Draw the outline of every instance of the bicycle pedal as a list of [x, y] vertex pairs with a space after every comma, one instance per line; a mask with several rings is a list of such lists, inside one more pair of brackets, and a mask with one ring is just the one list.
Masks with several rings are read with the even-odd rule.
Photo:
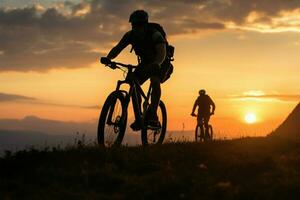
[[153, 130], [157, 130], [161, 129], [161, 128], [160, 124], [159, 126], [147, 125], [147, 128]]
[[116, 124], [112, 122], [113, 121], [108, 121], [106, 124], [110, 126]]

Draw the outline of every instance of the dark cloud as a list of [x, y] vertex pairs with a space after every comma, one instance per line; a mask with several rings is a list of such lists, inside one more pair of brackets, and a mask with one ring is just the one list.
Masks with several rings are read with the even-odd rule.
[[35, 100], [35, 98], [25, 96], [13, 94], [0, 93], [0, 102], [10, 101], [25, 100]]
[[[96, 40], [96, 34], [88, 30], [92, 27], [87, 27], [81, 21], [81, 19], [76, 20], [73, 18], [69, 18], [59, 13], [53, 8], [47, 10], [39, 16], [35, 8], [26, 8], [9, 11], [0, 11], [0, 50], [2, 51], [2, 55], [0, 55], [0, 71], [27, 71], [31, 70], [36, 71], [45, 71], [51, 68], [60, 67], [70, 67], [75, 68], [87, 66], [96, 61], [100, 52], [95, 52], [91, 51], [93, 47], [88, 43]], [[101, 40], [101, 34], [99, 34], [99, 43]], [[106, 36], [102, 33], [102, 37]]]
[[52, 103], [40, 101], [36, 101], [34, 102], [27, 102], [29, 103], [39, 105], [55, 106], [60, 107], [72, 107], [76, 108], [89, 109], [95, 109], [100, 110], [101, 108], [102, 107], [97, 105], [89, 106], [76, 105], [66, 104]]
[[41, 105], [55, 106], [64, 107], [71, 107], [87, 109], [100, 109], [101, 107], [97, 105], [88, 106], [78, 105], [63, 104], [46, 102], [35, 98], [26, 96], [14, 94], [0, 93], [0, 102], [18, 101], [22, 101], [22, 103], [32, 104]]
[[190, 0], [186, 1], [176, 0], [168, 0], [164, 1], [154, 0], [128, 0], [124, 1], [114, 0], [86, 0], [79, 3], [74, 3], [70, 1], [66, 1], [63, 8], [47, 8], [43, 10], [33, 7], [18, 8], [10, 9], [0, 8], [0, 71], [46, 71], [52, 68], [72, 68], [87, 67], [91, 64], [97, 61], [103, 50], [107, 49], [121, 37], [130, 27], [128, 23], [128, 16], [133, 10], [142, 8], [149, 11], [151, 20], [161, 23], [165, 28], [169, 35], [179, 35], [200, 32], [203, 30], [221, 30], [225, 28], [225, 22], [233, 22], [237, 24], [242, 24], [252, 11], [263, 13], [258, 20], [265, 22], [269, 21], [270, 17], [279, 15], [281, 11], [290, 11], [300, 7], [300, 0], [253, 0], [249, 1], [241, 0]]
[[300, 0], [288, 0], [290, 1], [282, 0], [253, 0], [249, 1], [241, 0], [213, 0], [211, 1], [207, 1], [203, 10], [203, 12], [210, 12], [214, 16], [221, 20], [228, 20], [232, 21], [236, 23], [242, 24], [247, 16], [253, 11], [261, 13], [264, 15], [263, 20], [269, 17], [273, 17], [279, 15], [281, 11], [291, 11], [300, 8]]

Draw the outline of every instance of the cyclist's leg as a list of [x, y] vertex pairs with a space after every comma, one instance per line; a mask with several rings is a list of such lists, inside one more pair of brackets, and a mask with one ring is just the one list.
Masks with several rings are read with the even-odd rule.
[[[137, 79], [140, 85], [141, 85], [150, 77], [145, 73], [145, 69], [144, 65], [140, 64], [136, 69], [134, 72], [135, 76]], [[142, 102], [141, 94], [139, 93], [137, 93], [137, 100], [140, 106], [141, 109], [141, 100]]]
[[151, 80], [152, 91], [151, 98], [151, 109], [153, 109], [153, 112], [156, 113], [159, 103], [161, 95], [160, 77], [156, 76], [152, 76], [150, 80]]
[[205, 132], [205, 138], [210, 138], [209, 131], [209, 125], [210, 115], [205, 115], [203, 118], [204, 122]]
[[157, 121], [157, 114], [156, 114], [158, 106], [160, 101], [161, 93], [161, 89], [160, 82], [161, 84], [160, 73], [160, 66], [156, 64], [152, 64], [148, 65], [145, 65], [144, 68], [144, 72], [146, 77], [150, 78], [152, 90], [151, 97], [151, 103], [149, 109], [149, 114], [150, 120]]
[[[139, 65], [134, 72], [135, 76], [137, 79], [140, 85], [142, 85], [148, 78], [145, 74], [144, 70], [142, 65]], [[142, 98], [140, 93], [138, 92], [137, 91], [136, 96], [134, 95], [132, 96], [132, 100], [137, 102], [139, 107], [139, 110], [134, 112], [141, 112], [141, 104]], [[140, 130], [141, 126], [136, 119], [130, 126], [133, 130]]]
[[200, 128], [200, 140], [204, 138], [204, 133], [203, 120], [203, 116], [198, 114], [198, 119], [197, 117], [198, 121], [198, 125]]

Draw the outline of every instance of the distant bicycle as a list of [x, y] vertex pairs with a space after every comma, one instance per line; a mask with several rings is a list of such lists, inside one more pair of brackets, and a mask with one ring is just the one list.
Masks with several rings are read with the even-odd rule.
[[[197, 118], [197, 124], [195, 130], [195, 141], [198, 142], [204, 141], [202, 142], [208, 141], [212, 141], [213, 139], [213, 128], [211, 124], [208, 125], [208, 129], [207, 131], [204, 125], [204, 120], [205, 119], [201, 118], [201, 122], [200, 120], [199, 122]], [[195, 117], [197, 117], [197, 115], [192, 115]]]
[[[127, 73], [125, 80], [118, 80], [116, 90], [111, 93], [107, 98], [102, 108], [99, 120], [97, 138], [99, 144], [107, 147], [112, 146], [117, 146], [121, 145], [125, 132], [127, 123], [128, 107], [131, 98], [132, 100], [133, 110], [136, 121], [141, 124], [141, 139], [143, 145], [154, 144], [159, 144], [163, 143], [165, 136], [167, 124], [167, 114], [165, 104], [161, 100], [157, 111], [159, 126], [155, 127], [148, 126], [147, 112], [150, 104], [149, 102], [152, 89], [151, 85], [150, 85], [146, 96], [133, 73], [133, 71], [137, 66], [128, 65], [112, 61], [104, 57], [105, 58], [101, 58], [101, 63], [113, 69], [119, 69]], [[138, 92], [144, 100], [142, 107], [141, 109], [137, 99]], [[121, 90], [120, 88], [122, 84], [129, 84], [129, 91]]]

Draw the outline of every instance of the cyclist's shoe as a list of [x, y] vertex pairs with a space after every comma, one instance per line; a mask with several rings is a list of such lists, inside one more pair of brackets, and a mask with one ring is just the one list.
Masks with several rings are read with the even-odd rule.
[[148, 120], [147, 124], [148, 128], [152, 129], [156, 129], [161, 128], [161, 125], [158, 119], [158, 117], [156, 113], [151, 112], [151, 110], [149, 110], [148, 115]]
[[133, 131], [137, 131], [141, 130], [141, 128], [140, 124], [136, 121], [134, 121], [130, 126], [130, 127]]
[[161, 128], [161, 125], [159, 121], [157, 120], [149, 120], [148, 123], [148, 128], [151, 129], [157, 129]]
[[113, 122], [110, 120], [106, 122], [106, 124], [111, 126], [112, 124], [113, 126]]

